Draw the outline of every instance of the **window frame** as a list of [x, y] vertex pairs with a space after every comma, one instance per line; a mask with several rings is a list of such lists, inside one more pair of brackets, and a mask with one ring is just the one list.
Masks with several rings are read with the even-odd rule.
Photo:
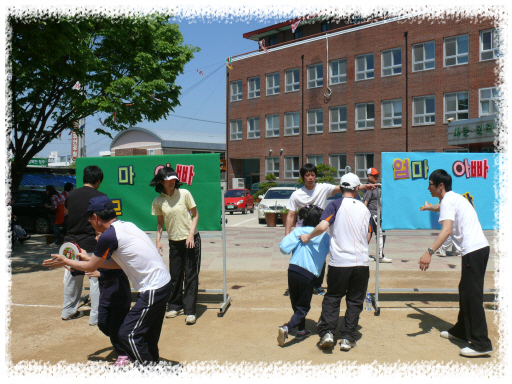
[[[373, 102], [370, 102], [366, 103], [357, 103], [355, 106], [355, 129], [356, 131], [361, 130], [371, 130], [375, 129], [375, 103]], [[357, 108], [361, 105], [365, 105], [365, 114], [366, 118], [364, 120], [365, 124], [365, 128], [358, 128], [358, 122], [362, 120], [358, 120]], [[368, 119], [368, 107], [369, 105], [373, 105], [373, 117], [372, 119]], [[368, 122], [373, 122], [373, 126], [369, 127], [368, 126]]]
[[[238, 141], [243, 139], [243, 134], [242, 119], [233, 119], [235, 120], [230, 120], [230, 141]], [[233, 131], [233, 123], [238, 123], [236, 122], [240, 122], [240, 124], [237, 124], [237, 131], [235, 134]], [[234, 133], [237, 137], [238, 138], [233, 138]], [[239, 127], [239, 132], [238, 130]], [[238, 136], [239, 134], [239, 138]]]
[[[381, 77], [388, 77], [401, 75], [403, 70], [402, 49], [401, 47], [398, 47], [394, 48], [388, 49], [381, 51]], [[385, 67], [384, 64], [384, 54], [385, 54], [390, 52], [391, 56], [391, 60], [392, 62], [391, 66]], [[394, 63], [395, 58], [394, 53], [394, 51], [398, 51], [399, 50], [400, 52], [400, 59], [401, 63], [398, 65]], [[385, 69], [391, 69], [392, 73], [387, 75], [383, 74]], [[394, 73], [394, 68], [400, 68], [400, 72], [398, 73]]]
[[[355, 56], [355, 81], [359, 81], [370, 80], [375, 78], [375, 56], [373, 52], [369, 53], [368, 53]], [[364, 57], [364, 68], [365, 69], [361, 70], [358, 68], [358, 58], [361, 58], [359, 57]], [[368, 68], [367, 57], [372, 56], [373, 56], [373, 67], [370, 71]], [[360, 79], [358, 79], [358, 74], [364, 74], [364, 78]], [[373, 72], [373, 76], [368, 78], [367, 74], [371, 72]]]
[[[279, 116], [279, 114], [273, 114], [269, 115], [266, 115], [265, 118], [266, 127], [265, 132], [265, 137], [268, 138], [275, 137], [279, 137], [280, 135]], [[276, 116], [277, 118], [277, 129], [274, 125], [270, 130], [269, 127], [269, 118], [273, 119], [272, 120], [272, 125], [274, 124]], [[273, 131], [273, 134], [269, 135], [269, 131]], [[277, 130], [277, 134], [275, 134], [276, 129]]]
[[[485, 88], [480, 88], [478, 93], [479, 97], [479, 117], [485, 116], [489, 116], [500, 113], [499, 112], [499, 110], [497, 106], [497, 102], [499, 102], [500, 98], [499, 91], [499, 87], [487, 87]], [[487, 101], [487, 99], [490, 103], [490, 107], [489, 110], [494, 109], [495, 109], [495, 111], [487, 114], [482, 114], [482, 100]], [[482, 95], [481, 92], [486, 90], [490, 90], [491, 93], [491, 97], [482, 99]], [[494, 89], [497, 93], [496, 97], [493, 97]]]
[[[319, 154], [314, 154], [312, 155], [307, 155], [306, 160], [307, 158], [307, 163], [310, 163], [315, 165], [316, 166], [320, 164], [324, 164], [323, 161], [323, 155]], [[318, 158], [320, 157], [322, 159], [321, 162], [318, 162]]]
[[[279, 162], [280, 158], [279, 156], [270, 156], [265, 158], [265, 176], [272, 173], [276, 176], [276, 179], [279, 179], [280, 170], [280, 166]], [[270, 163], [273, 165], [273, 169], [269, 171], [269, 160], [273, 162]], [[277, 164], [277, 175], [276, 172], [275, 165]]]
[[[424, 71], [435, 70], [435, 44], [435, 40], [419, 43], [412, 45], [412, 71], [415, 72], [420, 72]], [[425, 45], [427, 44], [433, 44], [434, 46], [434, 57], [431, 59], [426, 59], [426, 52]], [[420, 61], [415, 61], [415, 52], [414, 48], [421, 45], [422, 46], [422, 50], [424, 59]], [[423, 69], [415, 69], [415, 64], [423, 64]], [[434, 65], [432, 68], [426, 68], [426, 64], [432, 62]]]
[[[241, 101], [243, 98], [243, 87], [242, 80], [235, 80], [230, 83], [231, 85], [230, 89], [231, 93], [230, 101], [232, 102]], [[233, 85], [235, 85], [235, 84], [239, 85], [239, 91], [238, 93], [234, 93], [233, 90]], [[234, 96], [236, 96], [238, 97], [235, 101]]]
[[[329, 62], [329, 85], [334, 85], [343, 84], [347, 82], [347, 61], [346, 57], [341, 59], [333, 60]], [[338, 75], [334, 76], [332, 74], [333, 70], [332, 72], [333, 64], [337, 63]], [[341, 72], [340, 69], [340, 62], [344, 62], [345, 66], [345, 70], [343, 75]], [[337, 82], [333, 82], [333, 78], [338, 80]], [[341, 82], [340, 78], [344, 78], [343, 82], [342, 80]]]
[[[252, 99], [259, 98], [261, 94], [261, 87], [260, 76], [256, 76], [254, 77], [248, 78], [248, 99]], [[256, 78], [258, 83], [258, 88], [256, 88], [253, 90], [251, 90], [251, 88], [252, 82], [256, 83]], [[251, 97], [251, 93], [258, 94], [256, 95]]]
[[[444, 103], [443, 123], [447, 123], [447, 114], [455, 114], [456, 115], [454, 121], [461, 121], [470, 119], [469, 114], [469, 91], [460, 91], [458, 92], [453, 92], [445, 93], [444, 96], [444, 100], [443, 105]], [[456, 95], [456, 104], [457, 108], [454, 112], [450, 111], [447, 111], [447, 100], [446, 100], [448, 95]], [[467, 99], [468, 109], [466, 110], [458, 110], [459, 103], [458, 100], [458, 95], [461, 94], [467, 94]], [[459, 119], [458, 116], [459, 113], [467, 113], [468, 117], [467, 119]]]
[[[433, 95], [428, 95], [413, 97], [412, 102], [412, 110], [413, 114], [412, 118], [412, 126], [431, 125], [436, 125], [436, 98], [435, 94]], [[415, 100], [417, 99], [423, 99], [423, 105], [425, 113], [421, 114], [416, 114], [416, 107]], [[427, 107], [426, 102], [427, 98], [433, 98], [434, 102], [434, 113], [427, 113]], [[423, 117], [423, 123], [416, 123], [415, 120], [416, 117]], [[429, 117], [434, 116], [434, 121], [426, 122], [427, 118], [431, 118]]]
[[[324, 83], [323, 70], [323, 63], [315, 63], [317, 64], [308, 65], [307, 68], [307, 88], [310, 89], [319, 88], [323, 87]], [[314, 74], [315, 72], [315, 78], [313, 79], [310, 78], [310, 69], [314, 69], [313, 68], [315, 69]], [[317, 77], [318, 73], [318, 68], [321, 68], [322, 72], [322, 76], [321, 78]], [[315, 85], [316, 86], [310, 86], [310, 85], [313, 81]]]
[[[285, 93], [294, 92], [296, 92], [300, 90], [300, 68], [292, 68], [294, 69], [285, 70]], [[298, 71], [298, 78], [297, 82], [293, 81], [292, 83], [288, 83], [288, 81], [287, 74], [291, 72], [292, 74], [292, 80], [294, 80], [295, 74], [294, 76], [294, 71]], [[297, 89], [288, 90], [288, 86], [289, 87], [295, 88], [296, 85]]]
[[[280, 92], [280, 76], [279, 72], [275, 72], [266, 75], [266, 96], [278, 95]], [[271, 88], [269, 85], [269, 79], [270, 79], [273, 78], [274, 84]], [[275, 76], [277, 75], [277, 87], [275, 84], [276, 80]], [[269, 93], [269, 89], [270, 90], [274, 91], [271, 93]], [[274, 90], [278, 89], [277, 90], [277, 91]]]
[[[254, 117], [248, 117], [247, 120], [247, 139], [259, 139], [261, 136], [261, 123], [259, 115]], [[252, 126], [251, 122], [254, 122], [258, 121], [258, 130], [254, 129], [254, 126]], [[253, 137], [251, 137], [251, 134], [253, 134]]]
[[[463, 65], [467, 65], [469, 62], [469, 34], [463, 34], [461, 35], [453, 36], [444, 38], [443, 43], [443, 52], [444, 56], [443, 61], [444, 67], [450, 67]], [[456, 55], [447, 56], [446, 49], [446, 45], [448, 40], [452, 40], [455, 39], [456, 45]], [[462, 37], [467, 37], [468, 47], [467, 53], [459, 54], [459, 38], [464, 38]], [[455, 58], [456, 62], [455, 64], [447, 65], [447, 59]], [[459, 58], [468, 57], [466, 62], [459, 63]]]
[[[494, 60], [498, 58], [499, 54], [499, 33], [498, 33], [496, 28], [493, 28], [489, 29], [480, 31], [479, 36], [479, 60], [481, 61], [485, 61]], [[493, 47], [491, 49], [487, 50], [483, 50], [483, 34], [490, 32], [491, 34], [491, 42]], [[482, 58], [482, 54], [491, 51], [493, 52], [493, 56], [492, 58], [484, 59]]]
[[[329, 108], [329, 132], [346, 132], [347, 130], [347, 105], [343, 105], [341, 106], [334, 106]], [[334, 110], [338, 110], [337, 114], [338, 120], [337, 122], [333, 122], [332, 119], [332, 113], [330, 113]], [[345, 110], [345, 120], [343, 121], [341, 120], [340, 115], [340, 109], [341, 109], [344, 108]], [[334, 129], [332, 129], [333, 124], [337, 124], [339, 128], [340, 125], [344, 125], [344, 128]]]
[[[361, 179], [367, 179], [367, 169], [375, 166], [375, 153], [366, 152], [364, 153], [355, 153], [355, 161], [354, 165], [355, 171], [354, 173]], [[364, 160], [364, 167], [362, 168], [357, 168], [358, 162], [357, 160], [358, 156], [363, 156]], [[373, 157], [372, 164], [370, 165], [368, 161], [368, 155], [374, 156]]]
[[[329, 166], [330, 166], [336, 169], [336, 177], [334, 178], [340, 178], [344, 175], [346, 174], [347, 158], [347, 154], [343, 154], [339, 153], [341, 154], [329, 154]], [[340, 167], [340, 160], [341, 156], [345, 158], [345, 165], [344, 167]], [[334, 166], [333, 161], [335, 157], [337, 162], [337, 167]]]
[[[300, 177], [300, 165], [299, 160], [300, 162], [300, 157], [298, 156], [285, 156], [284, 159], [284, 167], [285, 171], [284, 175], [284, 179], [296, 179]], [[294, 159], [296, 159], [297, 169], [293, 168], [290, 171], [288, 168], [288, 160], [292, 160], [292, 167], [293, 167], [295, 162]]]
[[[292, 112], [288, 112], [284, 113], [284, 136], [298, 136], [300, 133], [300, 112], [298, 111], [294, 111]], [[295, 114], [297, 115], [298, 124], [297, 126], [293, 126], [287, 127], [287, 120], [286, 116], [296, 115]], [[291, 129], [292, 130], [297, 130], [297, 133], [287, 133], [286, 131]]]
[[[381, 103], [381, 128], [397, 128], [402, 127], [403, 121], [403, 117], [402, 110], [403, 106], [402, 99], [391, 99], [389, 100], [383, 100]], [[384, 103], [392, 103], [393, 116], [389, 118], [389, 116], [387, 119], [384, 115]], [[400, 124], [394, 124], [394, 120], [396, 120], [395, 113], [395, 104], [393, 103], [397, 102], [398, 100], [400, 103], [400, 114], [399, 116], [400, 120]], [[390, 125], [386, 125], [384, 124], [384, 120], [392, 120], [392, 124]]]
[[[319, 108], [317, 109], [313, 109], [307, 110], [307, 134], [319, 134], [323, 133], [323, 108]], [[322, 116], [322, 121], [320, 124], [318, 121], [318, 116], [320, 112]], [[310, 122], [310, 118], [313, 114], [314, 112], [315, 120], [314, 122]]]

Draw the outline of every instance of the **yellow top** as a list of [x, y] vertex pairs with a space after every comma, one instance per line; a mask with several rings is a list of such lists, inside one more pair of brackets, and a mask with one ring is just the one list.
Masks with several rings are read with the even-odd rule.
[[[189, 234], [192, 223], [192, 217], [189, 211], [197, 206], [189, 190], [175, 189], [172, 197], [164, 193], [155, 198], [152, 204], [152, 215], [163, 216], [166, 229], [170, 240], [176, 241], [185, 240]], [[198, 234], [197, 227], [194, 234]]]

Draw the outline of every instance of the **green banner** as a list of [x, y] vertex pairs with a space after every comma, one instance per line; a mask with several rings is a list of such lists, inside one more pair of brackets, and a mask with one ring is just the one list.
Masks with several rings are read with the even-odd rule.
[[182, 155], [115, 156], [111, 157], [97, 157], [77, 158], [76, 163], [77, 187], [83, 186], [82, 177], [84, 168], [92, 164], [100, 167], [105, 175], [99, 190], [109, 196], [115, 204], [119, 219], [134, 223], [141, 229], [145, 231], [156, 231], [157, 225], [157, 218], [151, 214], [151, 206], [154, 199], [158, 195], [149, 184], [159, 168], [169, 166], [175, 169], [182, 183], [181, 187], [190, 191], [196, 203], [199, 215], [198, 231], [221, 231], [221, 209], [220, 158], [220, 154], [186, 154]]

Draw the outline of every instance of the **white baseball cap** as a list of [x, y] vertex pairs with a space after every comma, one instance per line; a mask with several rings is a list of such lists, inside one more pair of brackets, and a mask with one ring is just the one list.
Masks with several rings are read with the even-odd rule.
[[169, 175], [171, 176], [167, 176], [163, 179], [167, 181], [170, 180], [174, 179], [178, 180], [178, 177], [174, 175]]
[[340, 184], [340, 186], [345, 189], [354, 190], [357, 186], [361, 185], [359, 177], [353, 173], [348, 173], [341, 177]]

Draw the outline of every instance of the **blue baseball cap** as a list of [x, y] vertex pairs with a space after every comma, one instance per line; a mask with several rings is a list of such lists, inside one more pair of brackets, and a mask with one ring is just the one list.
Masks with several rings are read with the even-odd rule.
[[100, 211], [104, 209], [110, 209], [114, 208], [114, 205], [110, 199], [106, 196], [97, 196], [90, 199], [89, 204], [87, 211], [90, 212]]

